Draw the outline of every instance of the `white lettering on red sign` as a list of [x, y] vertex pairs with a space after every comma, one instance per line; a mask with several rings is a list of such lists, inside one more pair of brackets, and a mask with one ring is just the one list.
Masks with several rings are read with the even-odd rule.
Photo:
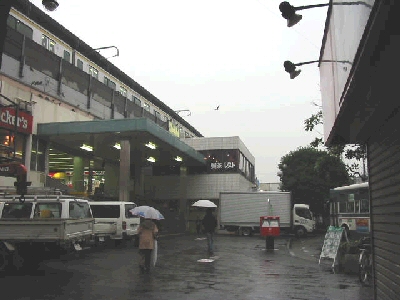
[[[9, 110], [5, 110], [4, 112], [3, 110], [0, 116], [0, 120], [6, 124], [15, 125], [15, 115], [12, 115]], [[25, 129], [29, 128], [28, 127], [28, 121], [23, 117], [18, 117], [17, 122], [17, 127]]]

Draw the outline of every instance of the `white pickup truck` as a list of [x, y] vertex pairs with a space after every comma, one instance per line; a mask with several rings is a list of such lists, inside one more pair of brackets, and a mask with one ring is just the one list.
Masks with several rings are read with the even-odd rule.
[[21, 202], [17, 195], [3, 195], [0, 204], [0, 271], [4, 271], [10, 266], [19, 269], [26, 265], [30, 265], [38, 262], [48, 254], [54, 255], [58, 255], [65, 252], [82, 250], [93, 243], [94, 233], [94, 221], [88, 201], [84, 199], [75, 198], [70, 196], [50, 195], [37, 195], [25, 196], [25, 201]]

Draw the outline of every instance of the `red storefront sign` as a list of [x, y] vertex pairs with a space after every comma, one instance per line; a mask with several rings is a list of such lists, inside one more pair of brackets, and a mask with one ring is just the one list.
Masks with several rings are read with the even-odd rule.
[[[5, 128], [13, 130], [15, 128], [16, 110], [12, 108], [8, 107], [0, 107], [0, 128]], [[23, 133], [32, 134], [33, 116], [22, 111], [18, 111], [17, 126], [17, 131]]]

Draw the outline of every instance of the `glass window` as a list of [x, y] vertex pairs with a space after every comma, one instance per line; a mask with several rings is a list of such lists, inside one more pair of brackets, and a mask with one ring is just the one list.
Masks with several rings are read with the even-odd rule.
[[109, 78], [105, 77], [104, 78], [104, 84], [113, 89], [114, 90], [116, 89], [116, 85], [115, 82], [111, 81]]
[[71, 55], [69, 51], [65, 50], [64, 51], [64, 57], [63, 55], [64, 60], [68, 61], [70, 64], [71, 60]]
[[157, 117], [155, 118], [161, 119], [161, 116], [159, 112], [155, 110], [154, 113], [154, 115]]
[[13, 29], [16, 29], [16, 25], [17, 19], [11, 15], [9, 15], [7, 21], [7, 25]]
[[30, 218], [32, 210], [32, 203], [5, 203], [3, 208], [2, 217], [3, 218]]
[[225, 150], [224, 157], [224, 170], [227, 171], [237, 171], [238, 167], [238, 150]]
[[132, 96], [132, 101], [137, 105], [141, 107], [141, 100], [134, 96]]
[[360, 213], [360, 202], [361, 201], [357, 200], [353, 203], [355, 203], [355, 213]]
[[339, 213], [346, 213], [347, 211], [347, 206], [346, 202], [340, 202], [339, 205]]
[[61, 203], [40, 203], [40, 202], [36, 204], [35, 210], [34, 217], [43, 218], [61, 218]]
[[123, 97], [126, 97], [127, 95], [127, 89], [126, 88], [121, 86], [120, 88], [120, 92]]
[[20, 33], [29, 38], [32, 39], [33, 33], [33, 32], [32, 28], [26, 25], [18, 20], [16, 22], [16, 30]]
[[299, 217], [305, 218], [311, 220], [312, 220], [312, 216], [309, 210], [305, 208], [296, 207], [295, 212]]
[[119, 204], [117, 205], [92, 205], [91, 208], [93, 215], [94, 218], [119, 218], [120, 216], [120, 208]]
[[32, 39], [33, 33], [33, 29], [22, 22], [18, 20], [14, 17], [10, 15], [9, 15], [7, 19], [7, 25], [18, 32], [31, 39]]
[[98, 79], [98, 70], [95, 68], [91, 66], [89, 66], [89, 74], [95, 78]]
[[84, 202], [75, 201], [69, 203], [69, 217], [75, 219], [92, 218], [92, 215], [90, 209], [89, 204]]
[[361, 199], [360, 202], [360, 213], [369, 213], [369, 200], [367, 199]]
[[354, 213], [355, 209], [355, 202], [353, 201], [349, 202], [347, 202], [347, 206], [346, 211], [348, 213]]
[[48, 50], [54, 53], [55, 51], [55, 44], [56, 44], [54, 40], [51, 39], [45, 35], [42, 35], [42, 46], [46, 48]]
[[77, 67], [81, 70], [83, 70], [83, 61], [79, 59], [77, 59]]
[[144, 103], [143, 106], [145, 110], [150, 112], [150, 105], [146, 103]]

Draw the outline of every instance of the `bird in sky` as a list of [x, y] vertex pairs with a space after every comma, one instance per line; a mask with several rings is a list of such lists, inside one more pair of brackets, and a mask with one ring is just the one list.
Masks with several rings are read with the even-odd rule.
[[219, 104], [215, 109], [215, 110], [219, 110], [219, 106], [220, 108]]

